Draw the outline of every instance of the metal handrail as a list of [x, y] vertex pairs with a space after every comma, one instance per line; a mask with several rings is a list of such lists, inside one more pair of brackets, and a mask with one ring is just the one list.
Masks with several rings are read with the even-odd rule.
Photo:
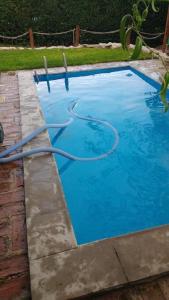
[[66, 74], [68, 71], [67, 61], [65, 53], [63, 51], [62, 56], [63, 54], [63, 61]]
[[46, 56], [43, 56], [44, 64], [44, 65], [46, 76], [48, 76], [48, 67], [47, 60]]

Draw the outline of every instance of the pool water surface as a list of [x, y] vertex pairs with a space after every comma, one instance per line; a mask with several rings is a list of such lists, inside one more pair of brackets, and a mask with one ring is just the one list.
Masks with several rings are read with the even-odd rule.
[[[73, 101], [78, 101], [74, 111], [83, 116], [92, 117], [110, 122], [117, 130], [119, 137], [119, 142], [114, 152], [104, 159], [95, 161], [73, 161], [58, 155], [54, 155], [56, 160], [66, 201], [78, 245], [103, 239], [122, 235], [156, 227], [169, 223], [169, 114], [164, 112], [158, 93], [161, 85], [130, 67], [121, 68], [69, 73], [65, 80], [65, 74], [55, 75], [49, 75], [49, 82], [48, 86], [45, 76], [41, 76], [37, 88], [43, 113], [46, 123], [63, 123], [71, 117], [68, 108]], [[90, 157], [97, 156], [109, 150], [115, 141], [115, 137], [109, 128], [94, 121], [87, 121], [74, 118], [73, 122], [64, 129], [50, 129], [49, 134], [52, 145], [74, 155], [82, 157]]]

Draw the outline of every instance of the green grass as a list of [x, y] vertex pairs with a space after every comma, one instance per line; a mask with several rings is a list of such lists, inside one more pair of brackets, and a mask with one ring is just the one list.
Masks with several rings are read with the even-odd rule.
[[[85, 48], [81, 48], [77, 49], [63, 49], [65, 50], [58, 49], [54, 49], [32, 50], [28, 49], [22, 50], [0, 50], [0, 71], [10, 71], [26, 69], [34, 69], [43, 67], [43, 56], [46, 56], [48, 61], [48, 67], [54, 67], [63, 66], [62, 51], [64, 51], [67, 57], [68, 65], [74, 66], [77, 65], [92, 64], [104, 62], [125, 61], [129, 59], [130, 53], [124, 51], [120, 48], [114, 49], [107, 49]], [[149, 54], [142, 53], [140, 59], [144, 59], [151, 58]]]

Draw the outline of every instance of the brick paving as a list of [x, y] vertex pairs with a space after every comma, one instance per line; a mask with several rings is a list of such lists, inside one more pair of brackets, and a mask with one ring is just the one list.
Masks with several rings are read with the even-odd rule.
[[[30, 296], [28, 261], [27, 252], [26, 233], [25, 214], [24, 197], [23, 174], [23, 168], [22, 161], [19, 161], [4, 165], [0, 165], [0, 300], [23, 299], [30, 299], [29, 294]], [[0, 96], [5, 96], [5, 100], [0, 105], [0, 120], [3, 124], [5, 132], [5, 138], [3, 146], [0, 147], [0, 151], [13, 144], [21, 138], [20, 117], [20, 108], [17, 77], [13, 74], [10, 75], [0, 74]]]
[[[29, 273], [27, 252], [26, 233], [25, 214], [24, 195], [23, 172], [23, 167], [22, 160], [5, 165], [0, 165], [0, 300], [15, 300], [30, 299]], [[6, 96], [5, 102], [0, 103], [0, 120], [3, 124], [5, 132], [5, 140], [3, 146], [0, 147], [0, 151], [13, 144], [21, 138], [20, 117], [20, 110], [17, 75], [12, 74], [0, 74], [0, 95]], [[169, 276], [168, 276], [155, 280], [152, 282], [143, 284], [115, 291], [110, 291], [103, 295], [86, 297], [82, 299], [95, 300], [169, 300]]]

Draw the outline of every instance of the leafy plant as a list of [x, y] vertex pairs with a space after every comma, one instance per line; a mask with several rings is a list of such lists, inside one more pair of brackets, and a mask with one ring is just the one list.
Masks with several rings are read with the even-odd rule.
[[135, 33], [136, 37], [135, 47], [132, 54], [131, 53], [130, 59], [137, 59], [140, 55], [142, 50], [142, 46], [144, 45], [149, 49], [153, 56], [158, 56], [161, 60], [163, 64], [166, 71], [163, 80], [160, 92], [161, 99], [163, 103], [165, 111], [165, 112], [169, 110], [169, 103], [167, 100], [167, 90], [169, 86], [169, 71], [163, 57], [162, 56], [159, 52], [149, 47], [146, 42], [145, 42], [140, 30], [143, 24], [147, 19], [148, 14], [150, 9], [152, 9], [155, 13], [159, 12], [158, 3], [163, 2], [168, 2], [169, 4], [169, 0], [137, 0], [133, 5], [132, 10], [132, 14], [128, 14], [124, 16], [123, 17], [121, 21], [120, 28], [120, 38], [123, 50], [128, 50], [129, 47], [128, 42], [129, 37], [133, 31]]

